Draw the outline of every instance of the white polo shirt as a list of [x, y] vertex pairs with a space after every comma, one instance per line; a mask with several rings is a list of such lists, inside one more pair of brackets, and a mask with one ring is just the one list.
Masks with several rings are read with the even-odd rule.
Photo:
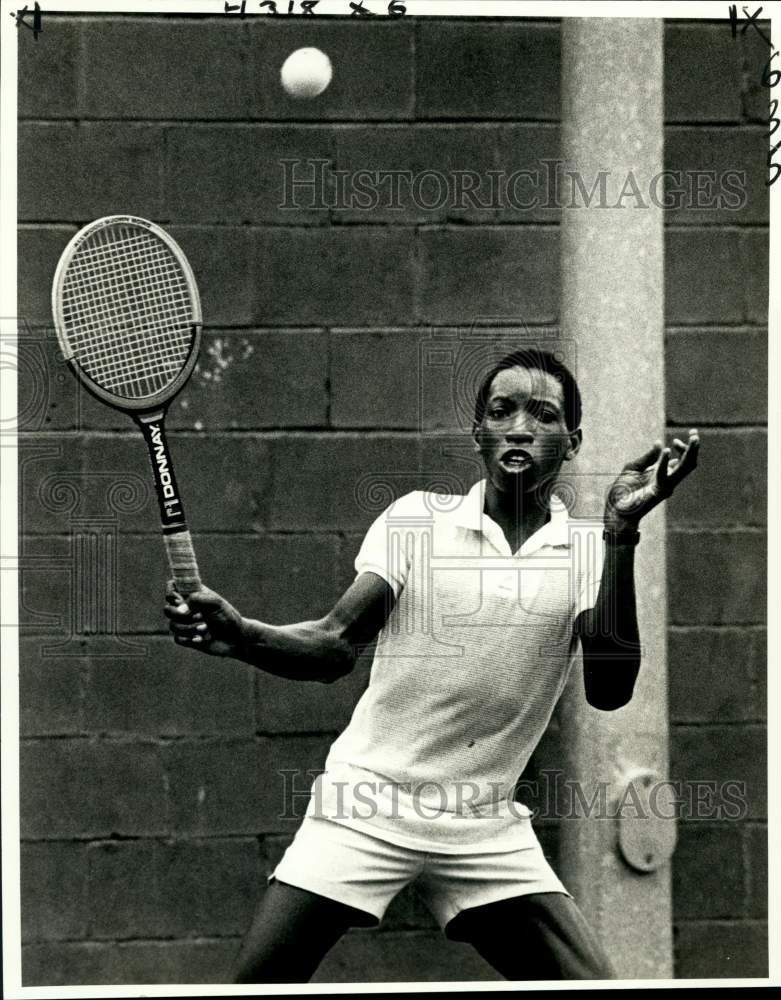
[[577, 614], [595, 604], [603, 565], [602, 523], [571, 519], [561, 499], [552, 497], [549, 520], [513, 554], [499, 525], [484, 513], [485, 479], [463, 496], [415, 491], [393, 503], [370, 526], [355, 562], [356, 573], [373, 572], [389, 582], [398, 600], [378, 639], [369, 683], [348, 725], [329, 750], [325, 773], [316, 780], [307, 814], [327, 817], [403, 846], [452, 854], [511, 849], [517, 845], [517, 824], [531, 813], [512, 799], [512, 790], [547, 726], [579, 649], [572, 628]]

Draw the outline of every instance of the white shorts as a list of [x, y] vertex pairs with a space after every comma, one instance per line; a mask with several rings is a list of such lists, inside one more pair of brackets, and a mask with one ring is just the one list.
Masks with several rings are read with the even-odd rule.
[[269, 879], [274, 879], [343, 903], [369, 915], [368, 924], [380, 921], [393, 898], [412, 881], [442, 929], [462, 910], [509, 898], [540, 892], [555, 892], [570, 895], [551, 868], [528, 819], [523, 820], [519, 849], [494, 853], [460, 854], [427, 852], [396, 845], [329, 819], [306, 817], [291, 844]]

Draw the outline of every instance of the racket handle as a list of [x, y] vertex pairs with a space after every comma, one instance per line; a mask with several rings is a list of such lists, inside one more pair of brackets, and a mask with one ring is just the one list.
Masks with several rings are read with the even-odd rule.
[[187, 530], [163, 534], [171, 572], [178, 592], [186, 597], [202, 586], [190, 532]]

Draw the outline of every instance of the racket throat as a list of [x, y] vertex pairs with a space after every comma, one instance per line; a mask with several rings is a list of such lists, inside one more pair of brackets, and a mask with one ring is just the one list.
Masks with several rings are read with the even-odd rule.
[[162, 530], [166, 533], [186, 530], [186, 520], [179, 491], [174, 474], [173, 465], [164, 430], [164, 411], [133, 415], [146, 441], [155, 483], [160, 512]]

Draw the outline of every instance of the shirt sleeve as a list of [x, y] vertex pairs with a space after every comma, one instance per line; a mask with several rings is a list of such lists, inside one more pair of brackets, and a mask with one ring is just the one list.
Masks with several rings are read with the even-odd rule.
[[393, 503], [374, 520], [364, 538], [354, 564], [356, 575], [366, 572], [373, 572], [385, 580], [392, 588], [397, 599], [407, 580], [410, 570], [413, 547], [412, 526], [409, 522], [409, 516], [417, 494], [408, 494]]
[[577, 553], [578, 564], [576, 575], [578, 582], [575, 604], [575, 617], [587, 610], [593, 608], [596, 602], [600, 586], [604, 561], [604, 542], [602, 538], [602, 524], [597, 527], [589, 527], [581, 532]]

